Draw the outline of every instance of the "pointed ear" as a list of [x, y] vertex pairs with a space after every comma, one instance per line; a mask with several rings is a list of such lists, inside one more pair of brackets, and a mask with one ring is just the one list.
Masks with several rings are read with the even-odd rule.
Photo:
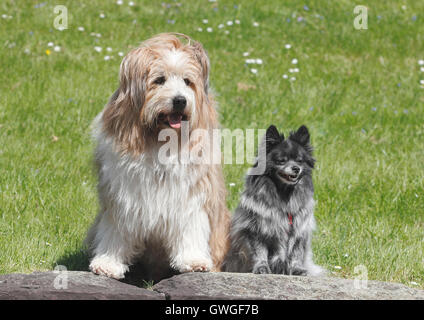
[[272, 125], [267, 129], [266, 134], [266, 144], [267, 152], [271, 150], [275, 145], [283, 141], [284, 140], [284, 136], [280, 136], [280, 135], [277, 129], [274, 125]]
[[297, 131], [290, 136], [290, 139], [295, 141], [299, 143], [300, 145], [305, 146], [309, 145], [310, 141], [310, 135], [308, 130], [306, 126], [302, 125]]

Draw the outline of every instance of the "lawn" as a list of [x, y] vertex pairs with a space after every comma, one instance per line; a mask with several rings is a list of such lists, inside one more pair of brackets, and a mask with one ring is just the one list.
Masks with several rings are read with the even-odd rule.
[[[317, 164], [314, 176], [317, 203], [316, 212], [318, 227], [313, 243], [316, 261], [337, 276], [353, 278], [358, 264], [366, 267], [369, 279], [399, 282], [424, 289], [424, 80], [424, 15], [424, 1], [368, 1], [361, 3], [368, 7], [368, 30], [356, 30], [353, 25], [355, 1], [210, 1], [135, 1], [133, 6], [126, 0], [120, 6], [116, 0], [99, 1], [59, 1], [68, 8], [68, 29], [60, 31], [53, 27], [55, 1], [19, 1], [5, 0], [0, 6], [0, 273], [52, 270], [59, 263], [70, 269], [87, 269], [87, 259], [81, 248], [86, 231], [97, 212], [96, 179], [92, 164], [93, 145], [90, 139], [89, 124], [117, 87], [120, 57], [143, 40], [161, 32], [173, 31], [187, 34], [200, 41], [208, 51], [211, 62], [211, 83], [216, 94], [222, 127], [231, 129], [266, 128], [272, 123], [286, 133], [304, 124], [310, 128]], [[235, 209], [242, 187], [247, 165], [224, 165], [229, 207]]]

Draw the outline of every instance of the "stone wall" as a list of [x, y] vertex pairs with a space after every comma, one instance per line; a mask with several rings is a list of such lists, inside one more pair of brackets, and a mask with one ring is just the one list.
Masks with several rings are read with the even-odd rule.
[[62, 299], [115, 299], [160, 300], [169, 299], [173, 300], [214, 299], [276, 299], [281, 300], [306, 299], [424, 299], [424, 290], [413, 289], [401, 284], [373, 281], [368, 281], [365, 288], [365, 283], [357, 283], [353, 280], [336, 278], [323, 278], [301, 277], [278, 275], [262, 275], [231, 273], [192, 273], [177, 275], [161, 281], [148, 290], [136, 286], [93, 274], [89, 272], [69, 271], [51, 271], [49, 272], [38, 272], [30, 274], [18, 274], [0, 275], [0, 299], [49, 299], [53, 300]]

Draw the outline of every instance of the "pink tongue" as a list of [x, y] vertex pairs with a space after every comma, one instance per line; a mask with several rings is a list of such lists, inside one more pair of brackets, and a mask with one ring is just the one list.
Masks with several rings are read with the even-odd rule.
[[182, 115], [178, 114], [170, 114], [168, 117], [168, 121], [170, 126], [177, 129], [181, 127], [181, 125]]

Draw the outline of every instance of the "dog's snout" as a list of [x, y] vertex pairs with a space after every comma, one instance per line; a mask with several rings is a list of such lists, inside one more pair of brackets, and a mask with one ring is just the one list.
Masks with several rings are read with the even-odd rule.
[[301, 169], [297, 166], [292, 166], [291, 169], [295, 174], [299, 174], [300, 170]]
[[185, 97], [180, 95], [173, 98], [173, 108], [177, 111], [183, 111], [187, 104], [187, 101]]

